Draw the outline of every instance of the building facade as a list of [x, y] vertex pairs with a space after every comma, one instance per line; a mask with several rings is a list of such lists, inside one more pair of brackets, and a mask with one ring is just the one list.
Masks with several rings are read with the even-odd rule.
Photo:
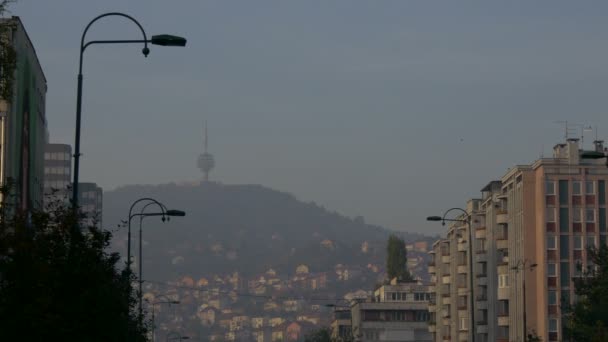
[[25, 211], [42, 208], [43, 204], [44, 150], [48, 140], [47, 123], [45, 112], [45, 99], [47, 88], [46, 79], [32, 44], [19, 17], [0, 19], [0, 24], [7, 29], [5, 33], [16, 53], [16, 65], [12, 95], [10, 99], [0, 98], [0, 182], [4, 185], [12, 183], [11, 196], [0, 200], [9, 210]]
[[44, 158], [44, 202], [49, 203], [56, 201], [60, 201], [68, 203], [71, 195], [70, 189], [71, 179], [71, 154], [72, 156], [71, 146], [66, 144], [47, 144], [45, 149]]
[[[552, 158], [542, 158], [529, 165], [519, 165], [510, 169], [500, 180], [491, 182], [482, 189], [482, 199], [470, 201], [468, 211], [471, 216], [473, 235], [474, 308], [476, 341], [524, 341], [527, 333], [535, 334], [545, 341], [563, 341], [562, 308], [575, 302], [573, 279], [582, 275], [580, 271], [592, 266], [587, 259], [587, 249], [608, 242], [606, 222], [606, 183], [608, 179], [608, 169], [603, 159], [584, 159], [589, 153], [607, 154], [602, 141], [596, 141], [592, 151], [583, 151], [577, 139], [569, 139], [564, 143], [555, 145]], [[452, 225], [444, 238], [434, 244], [429, 268], [434, 284], [435, 295], [430, 304], [432, 323], [430, 327], [436, 341], [464, 341], [464, 317], [468, 312], [454, 311], [453, 306], [465, 308], [460, 293], [454, 293], [453, 283], [460, 284], [461, 279], [453, 279], [454, 269], [458, 277], [467, 262], [458, 246], [463, 235], [458, 233], [459, 225]]]
[[418, 282], [400, 283], [393, 279], [390, 284], [382, 286], [375, 291], [372, 298], [365, 301], [358, 301], [351, 305], [352, 325], [352, 335], [355, 341], [432, 341], [432, 336], [429, 332], [428, 322], [429, 320], [428, 303], [430, 296], [429, 287]]

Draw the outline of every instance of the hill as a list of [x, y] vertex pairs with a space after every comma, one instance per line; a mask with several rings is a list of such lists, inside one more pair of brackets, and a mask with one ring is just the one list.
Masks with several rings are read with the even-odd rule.
[[[244, 275], [254, 275], [273, 267], [282, 274], [293, 272], [297, 265], [306, 263], [312, 272], [322, 272], [332, 270], [336, 264], [365, 265], [369, 263], [384, 264], [385, 244], [390, 231], [381, 227], [368, 224], [361, 218], [349, 218], [328, 210], [314, 203], [303, 203], [290, 194], [273, 190], [259, 185], [225, 185], [217, 183], [204, 183], [198, 186], [169, 184], [161, 185], [140, 185], [126, 186], [104, 194], [104, 222], [106, 229], [115, 228], [118, 223], [127, 218], [130, 205], [138, 198], [147, 197], [155, 198], [170, 208], [187, 211], [186, 217], [177, 217], [163, 223], [158, 217], [145, 218], [144, 223], [144, 257], [146, 277], [152, 279], [174, 279], [185, 274], [196, 276], [237, 271]], [[123, 253], [126, 249], [126, 228], [120, 228], [115, 234], [115, 247]], [[137, 233], [139, 221], [135, 218], [132, 223], [133, 251], [137, 254]], [[422, 236], [402, 233], [406, 241], [419, 240]], [[370, 247], [364, 252], [360, 246], [367, 241]], [[155, 206], [149, 206], [148, 212], [156, 211]]]

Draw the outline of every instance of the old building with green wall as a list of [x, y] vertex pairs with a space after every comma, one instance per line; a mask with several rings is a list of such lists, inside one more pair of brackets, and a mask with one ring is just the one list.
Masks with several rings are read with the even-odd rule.
[[2, 199], [2, 203], [9, 208], [27, 211], [32, 208], [41, 208], [43, 202], [44, 170], [44, 151], [48, 138], [47, 122], [45, 112], [45, 99], [47, 88], [46, 79], [32, 43], [29, 38], [19, 17], [0, 19], [0, 24], [8, 29], [4, 31], [16, 52], [17, 59], [14, 74], [13, 93], [11, 99], [0, 99], [0, 179], [4, 185], [9, 181], [13, 183], [12, 195]]

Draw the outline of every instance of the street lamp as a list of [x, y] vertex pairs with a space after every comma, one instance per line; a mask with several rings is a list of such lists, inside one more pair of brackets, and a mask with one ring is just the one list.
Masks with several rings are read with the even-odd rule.
[[176, 304], [174, 305], [180, 304], [180, 301], [176, 300], [171, 300], [165, 295], [160, 295], [156, 297], [159, 298], [165, 298], [165, 300], [161, 301], [156, 301], [151, 303], [152, 307], [152, 338], [153, 342], [155, 341], [155, 306], [158, 305], [163, 304], [167, 304], [171, 305]]
[[[74, 164], [74, 177], [72, 187], [73, 192], [72, 197], [72, 203], [74, 212], [78, 211], [78, 193], [79, 171], [80, 147], [81, 116], [82, 108], [82, 95], [83, 77], [82, 73], [83, 61], [83, 55], [86, 48], [91, 45], [96, 44], [136, 44], [143, 43], [145, 47], [141, 50], [146, 58], [149, 53], [148, 43], [161, 46], [178, 46], [182, 47], [186, 45], [186, 38], [164, 34], [152, 36], [152, 39], [148, 39], [146, 33], [140, 23], [132, 17], [126, 14], [117, 12], [110, 12], [98, 16], [89, 22], [84, 31], [81, 38], [80, 48], [78, 81], [77, 85], [76, 122]], [[93, 23], [100, 19], [109, 16], [116, 16], [123, 17], [131, 21], [139, 27], [144, 39], [136, 40], [94, 40], [85, 43], [86, 34]]]
[[523, 319], [524, 341], [527, 341], [527, 327], [526, 304], [526, 298], [525, 275], [526, 270], [532, 271], [536, 268], [537, 264], [535, 263], [530, 263], [528, 259], [522, 261], [518, 261], [516, 265], [510, 268], [516, 271], [516, 274], [522, 271], [522, 277], [523, 299]]
[[173, 332], [168, 333], [166, 339], [167, 342], [170, 341], [179, 340], [177, 341], [188, 340], [191, 338], [188, 336], [184, 336], [177, 332], [173, 331]]
[[[468, 228], [469, 234], [468, 250], [469, 258], [469, 283], [470, 293], [469, 298], [470, 310], [470, 323], [469, 321], [470, 331], [469, 336], [471, 342], [475, 342], [475, 333], [474, 310], [475, 312], [474, 303], [474, 293], [473, 272], [474, 268], [473, 265], [472, 248], [473, 242], [472, 227], [471, 222], [472, 216], [466, 210], [459, 208], [451, 208], [444, 213], [443, 216], [431, 216], [427, 217], [427, 221], [441, 221], [444, 226], [446, 221], [455, 222], [466, 223]], [[460, 211], [464, 214], [465, 218], [463, 219], [447, 219], [446, 216], [449, 212], [454, 211]]]
[[[185, 216], [185, 212], [180, 210], [168, 210], [165, 205], [152, 198], [143, 198], [134, 202], [130, 208], [128, 226], [128, 259], [127, 263], [129, 272], [131, 271], [130, 264], [131, 266], [131, 221], [133, 217], [138, 216], [140, 217], [139, 228], [139, 314], [140, 320], [143, 319], [143, 253], [142, 242], [143, 230], [142, 228], [143, 218], [150, 216], [162, 216], [162, 221], [168, 220], [172, 216]], [[148, 203], [142, 207], [140, 214], [134, 213], [133, 215], [132, 211], [136, 204], [143, 201], [148, 201]], [[146, 213], [145, 210], [149, 205], [156, 205], [160, 208], [161, 212]]]

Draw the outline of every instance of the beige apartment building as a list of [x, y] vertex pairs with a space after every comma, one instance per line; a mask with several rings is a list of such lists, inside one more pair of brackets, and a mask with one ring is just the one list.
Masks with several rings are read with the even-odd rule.
[[[498, 181], [491, 182], [482, 189], [481, 199], [469, 201], [467, 211], [472, 215], [473, 243], [474, 304], [476, 342], [495, 341], [524, 341], [525, 331], [534, 332], [545, 341], [561, 341], [563, 337], [562, 304], [570, 304], [575, 299], [572, 278], [580, 275], [580, 270], [592, 265], [588, 264], [586, 248], [607, 242], [606, 213], [606, 184], [608, 172], [604, 159], [584, 159], [578, 139], [568, 139], [566, 143], [555, 145], [552, 158], [541, 158], [531, 164], [513, 167]], [[468, 319], [470, 312], [464, 304], [464, 290], [460, 290], [461, 279], [457, 278], [468, 268], [468, 259], [462, 257], [468, 237], [466, 224], [450, 225], [445, 238], [434, 243], [429, 271], [433, 277], [435, 296], [429, 308], [432, 315], [431, 331], [435, 341], [462, 341], [468, 339]], [[595, 141], [593, 152], [606, 153], [601, 141]]]

